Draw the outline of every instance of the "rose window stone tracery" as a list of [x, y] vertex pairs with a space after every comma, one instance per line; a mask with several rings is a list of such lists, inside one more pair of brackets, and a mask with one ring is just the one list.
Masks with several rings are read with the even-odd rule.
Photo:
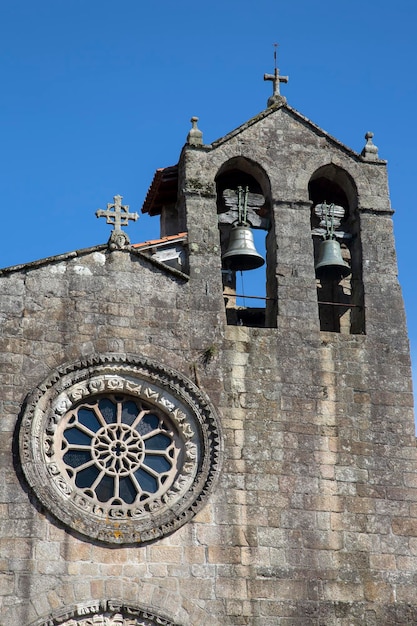
[[191, 518], [206, 499], [218, 470], [220, 447], [220, 433], [217, 418], [207, 398], [186, 378], [147, 359], [116, 355], [104, 355], [60, 368], [34, 390], [27, 402], [20, 429], [20, 449], [23, 470], [30, 485], [44, 505], [59, 519], [82, 534], [110, 543], [126, 543], [150, 541], [173, 531]]
[[180, 437], [166, 416], [156, 411], [152, 406], [130, 397], [111, 395], [93, 398], [87, 402], [83, 402], [67, 413], [60, 425], [56, 436], [61, 440], [61, 449], [57, 457], [57, 462], [63, 469], [72, 487], [77, 488], [88, 498], [97, 504], [114, 504], [122, 506], [143, 503], [166, 491], [175, 478], [182, 453], [182, 447]]

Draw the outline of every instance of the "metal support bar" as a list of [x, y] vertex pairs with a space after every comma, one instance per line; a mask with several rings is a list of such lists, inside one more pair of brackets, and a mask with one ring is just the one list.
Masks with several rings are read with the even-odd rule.
[[255, 296], [243, 295], [239, 294], [229, 293], [223, 293], [223, 296], [228, 297], [244, 298], [253, 299], [266, 300], [271, 301], [275, 301], [278, 299], [276, 298], [267, 297]]
[[364, 308], [364, 306], [362, 305], [351, 304], [343, 303], [339, 303], [322, 301], [318, 301], [318, 304], [324, 305], [337, 306], [348, 308]]

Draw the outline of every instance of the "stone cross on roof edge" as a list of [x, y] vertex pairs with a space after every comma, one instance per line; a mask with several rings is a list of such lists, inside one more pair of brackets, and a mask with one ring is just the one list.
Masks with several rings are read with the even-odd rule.
[[109, 224], [114, 225], [114, 229], [112, 230], [108, 244], [111, 249], [118, 249], [130, 244], [130, 240], [128, 236], [121, 228], [121, 226], [127, 226], [129, 221], [129, 220], [136, 221], [139, 217], [138, 213], [129, 213], [129, 205], [121, 205], [122, 196], [118, 195], [114, 195], [114, 204], [108, 203], [106, 210], [98, 209], [95, 214], [97, 218], [106, 217], [106, 223]]
[[277, 50], [278, 44], [274, 44], [274, 61], [275, 63], [274, 74], [264, 74], [264, 80], [268, 80], [273, 82], [273, 95], [268, 99], [267, 106], [269, 107], [275, 104], [284, 103], [286, 102], [286, 98], [280, 94], [280, 83], [288, 83], [289, 77], [287, 76], [279, 76], [279, 69], [277, 66]]

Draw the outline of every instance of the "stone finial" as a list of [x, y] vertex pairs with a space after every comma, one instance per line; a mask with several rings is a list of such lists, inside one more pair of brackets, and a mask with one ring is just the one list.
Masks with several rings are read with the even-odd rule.
[[197, 123], [199, 118], [194, 115], [191, 119], [192, 127], [187, 136], [187, 144], [195, 146], [203, 146], [203, 134], [201, 130], [197, 127]]
[[130, 240], [128, 236], [121, 228], [121, 226], [126, 226], [130, 220], [136, 221], [139, 216], [137, 213], [129, 213], [129, 205], [121, 206], [122, 196], [118, 195], [114, 196], [114, 204], [108, 203], [107, 210], [98, 209], [96, 212], [96, 217], [106, 217], [106, 223], [114, 226], [109, 239], [108, 244], [111, 249], [120, 249], [130, 244]]
[[264, 74], [264, 81], [273, 81], [273, 93], [271, 97], [267, 100], [267, 106], [270, 107], [276, 104], [282, 104], [286, 102], [286, 98], [280, 94], [280, 83], [288, 83], [289, 77], [287, 76], [279, 76], [279, 69], [277, 66], [277, 50], [278, 44], [274, 44], [274, 64], [275, 62], [274, 74]]
[[374, 161], [379, 159], [378, 154], [378, 148], [374, 145], [372, 140], [374, 135], [373, 132], [368, 131], [365, 135], [366, 143], [361, 153], [364, 159], [370, 161]]

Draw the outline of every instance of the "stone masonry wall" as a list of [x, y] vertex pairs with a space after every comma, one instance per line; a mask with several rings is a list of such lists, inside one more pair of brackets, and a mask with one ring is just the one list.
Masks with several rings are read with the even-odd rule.
[[[235, 617], [236, 624], [336, 624], [413, 623], [415, 616], [414, 586], [416, 561], [414, 556], [416, 460], [409, 354], [403, 306], [398, 281], [385, 167], [381, 162], [370, 164], [334, 145], [332, 140], [310, 131], [283, 108], [214, 144], [212, 151], [188, 149], [183, 156], [184, 178], [191, 183], [185, 190], [190, 241], [209, 240], [199, 229], [200, 220], [211, 220], [211, 245], [215, 245], [214, 180], [221, 166], [235, 156], [243, 157], [263, 167], [270, 181], [277, 249], [278, 329], [226, 328], [223, 350], [227, 404], [221, 407], [227, 443], [239, 441], [232, 451], [226, 446], [225, 476], [228, 468], [241, 480], [240, 501], [227, 508], [226, 524], [247, 527], [245, 537], [251, 537], [251, 559], [246, 592], [253, 603], [247, 620]], [[319, 331], [307, 183], [315, 171], [329, 162], [343, 168], [355, 181], [360, 219], [365, 299], [366, 335], [349, 336]], [[215, 262], [196, 245], [190, 264], [207, 267]], [[228, 601], [237, 603], [237, 588], [232, 589]], [[200, 192], [192, 185], [198, 179]]]
[[[202, 624], [208, 618], [196, 601], [211, 586], [212, 565], [207, 564], [207, 547], [198, 545], [195, 525], [183, 528], [172, 537], [146, 547], [111, 549], [75, 536], [49, 515], [28, 490], [19, 468], [19, 459], [16, 448], [16, 425], [26, 394], [59, 365], [88, 355], [112, 352], [143, 355], [182, 372], [188, 377], [194, 376], [193, 362], [200, 363], [201, 354], [208, 345], [219, 344], [220, 329], [218, 312], [190, 313], [191, 290], [189, 282], [162, 272], [143, 258], [124, 251], [107, 252], [99, 250], [59, 261], [6, 273], [0, 278], [2, 295], [0, 307], [2, 319], [1, 344], [1, 401], [2, 461], [1, 506], [2, 514], [0, 548], [2, 570], [1, 583], [2, 605], [0, 623], [5, 626], [26, 625], [65, 606], [90, 599], [115, 598], [151, 606], [164, 615], [168, 613], [177, 623]], [[204, 383], [212, 399], [218, 405], [220, 372], [214, 372]], [[189, 332], [191, 318], [202, 330], [200, 341], [193, 340]], [[211, 520], [210, 506], [199, 515], [204, 525]]]
[[[416, 623], [417, 619], [415, 592], [417, 561], [417, 479], [409, 352], [402, 300], [397, 280], [385, 165], [365, 162], [287, 111], [279, 108], [210, 148], [185, 148], [180, 160], [180, 204], [187, 220], [190, 258], [190, 280], [166, 271], [129, 250], [109, 251], [103, 247], [0, 272], [0, 375], [1, 443], [0, 626], [57, 624], [66, 607], [110, 599], [145, 608], [176, 626], [339, 626]], [[103, 352], [145, 356], [183, 374], [207, 394], [221, 419], [223, 460], [218, 481], [205, 508], [172, 535], [146, 545], [109, 547], [76, 534], [51, 516], [28, 487], [19, 467], [16, 431], [26, 395], [60, 365]], [[214, 182], [219, 167], [233, 156], [247, 156], [263, 166], [271, 183], [277, 250], [278, 316], [276, 328], [227, 327], [222, 293], [221, 268]], [[350, 173], [358, 188], [366, 314], [366, 335], [353, 335], [319, 332], [307, 182], [317, 168], [332, 161]]]

